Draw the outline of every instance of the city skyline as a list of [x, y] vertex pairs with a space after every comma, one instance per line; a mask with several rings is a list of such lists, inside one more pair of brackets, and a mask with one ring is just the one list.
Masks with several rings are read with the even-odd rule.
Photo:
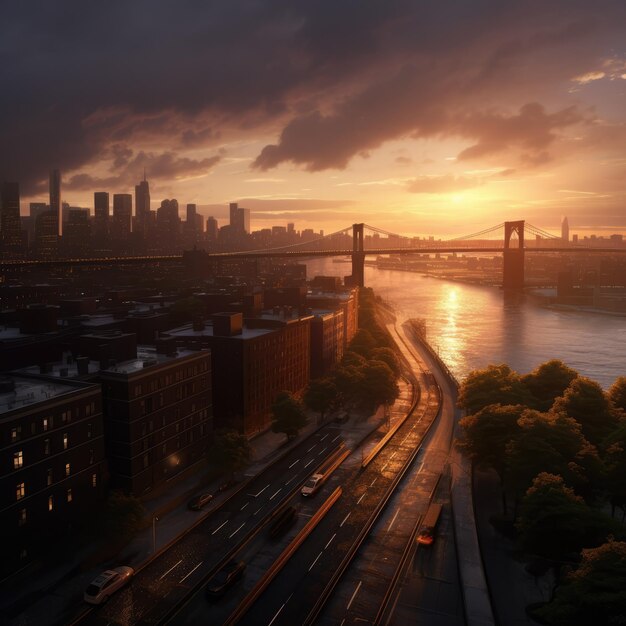
[[[73, 205], [93, 207], [93, 192], [130, 193], [147, 169], [153, 198], [173, 198], [197, 205], [199, 214], [212, 215], [233, 200], [253, 210], [255, 229], [270, 223], [295, 221], [318, 230], [365, 220], [408, 234], [462, 234], [502, 220], [524, 218], [558, 233], [563, 214], [581, 234], [625, 231], [624, 95], [626, 90], [625, 9], [619, 2], [526, 3], [523, 8], [487, 2], [440, 7], [399, 1], [383, 5], [290, 6], [274, 3], [237, 5], [231, 8], [151, 7], [151, 25], [142, 24], [145, 7], [92, 7], [79, 13], [70, 25], [45, 4], [40, 12], [12, 6], [6, 15], [2, 53], [13, 62], [3, 64], [3, 83], [15, 96], [2, 104], [1, 141], [10, 147], [0, 162], [3, 181], [21, 181], [23, 215], [29, 202], [46, 201], [49, 170], [58, 168], [64, 174], [63, 197]], [[110, 23], [116, 23], [116, 38], [101, 37]], [[167, 30], [168, 46], [151, 46], [147, 42], [160, 40]], [[138, 31], [145, 35], [146, 44], [136, 45]], [[40, 49], [47, 50], [47, 63], [41, 64]], [[46, 88], [53, 75], [58, 89]]]

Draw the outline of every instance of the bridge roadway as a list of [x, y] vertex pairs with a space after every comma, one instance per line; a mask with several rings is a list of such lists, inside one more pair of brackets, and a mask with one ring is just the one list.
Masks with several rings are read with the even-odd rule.
[[341, 445], [342, 441], [335, 428], [325, 427], [296, 447], [278, 462], [267, 468], [221, 506], [205, 515], [203, 521], [139, 571], [128, 586], [117, 593], [104, 605], [83, 611], [73, 623], [102, 625], [109, 624], [130, 625], [139, 623], [156, 624], [208, 578], [222, 563], [233, 555], [261, 527], [268, 516], [296, 492], [313, 471]]
[[[440, 626], [457, 626], [464, 623], [463, 603], [458, 573], [454, 536], [450, 522], [448, 457], [451, 445], [455, 420], [454, 405], [447, 395], [441, 399], [441, 414], [427, 434], [409, 472], [396, 489], [387, 506], [334, 591], [315, 623], [323, 625], [388, 624], [428, 623]], [[389, 324], [388, 328], [416, 376], [422, 389], [431, 389], [435, 381], [427, 365], [407, 334], [406, 328]], [[432, 499], [445, 505], [434, 546], [418, 547], [414, 540], [419, 521], [425, 514]], [[429, 410], [438, 411], [440, 407], [439, 394], [431, 393]], [[396, 572], [403, 565], [402, 571]]]
[[238, 623], [244, 625], [290, 626], [311, 623], [315, 606], [332, 582], [333, 576], [354, 546], [355, 541], [393, 485], [398, 475], [404, 468], [407, 461], [415, 452], [428, 428], [430, 418], [425, 415], [429, 402], [430, 389], [426, 387], [416, 408], [374, 460], [364, 470], [360, 470], [361, 460], [358, 455], [352, 455], [335, 473], [332, 480], [315, 498], [321, 503], [339, 483], [343, 489], [343, 495], [299, 549], [296, 556], [290, 560], [270, 584], [264, 593]]

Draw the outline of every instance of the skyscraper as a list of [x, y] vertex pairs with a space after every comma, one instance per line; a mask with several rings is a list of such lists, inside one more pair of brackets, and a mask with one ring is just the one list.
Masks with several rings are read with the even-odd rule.
[[20, 203], [19, 184], [16, 182], [3, 182], [0, 195], [0, 240], [2, 247], [2, 252], [9, 255], [18, 254], [24, 251], [24, 239], [21, 227], [20, 210]]
[[109, 209], [110, 205], [108, 192], [94, 192], [94, 235], [97, 239], [102, 240], [108, 235], [109, 229], [109, 218], [110, 214]]
[[238, 203], [230, 203], [229, 207], [230, 211], [230, 225], [232, 228], [233, 233], [239, 235], [245, 233], [250, 233], [250, 210], [242, 207], [238, 207]]
[[57, 216], [57, 232], [58, 236], [62, 236], [62, 210], [61, 187], [61, 175], [59, 169], [55, 169], [50, 172], [49, 185], [50, 210]]
[[111, 228], [111, 236], [113, 243], [119, 246], [126, 246], [130, 237], [132, 218], [132, 194], [114, 194], [113, 199], [113, 212]]
[[567, 216], [562, 218], [561, 229], [561, 237], [562, 241], [567, 242], [569, 242], [569, 227], [568, 220]]
[[145, 170], [144, 173], [144, 179], [139, 184], [135, 186], [135, 212], [139, 223], [143, 222], [144, 216], [150, 212], [150, 197], [149, 184], [146, 179]]

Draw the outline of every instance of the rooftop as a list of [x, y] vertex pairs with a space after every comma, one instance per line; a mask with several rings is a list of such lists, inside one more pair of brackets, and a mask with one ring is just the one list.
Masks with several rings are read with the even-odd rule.
[[[199, 338], [206, 337], [213, 337], [213, 327], [209, 321], [202, 330], [194, 330], [192, 323], [167, 331], [166, 335], [173, 337], [195, 337]], [[237, 334], [227, 337], [234, 340], [245, 340], [254, 338], [276, 332], [276, 329], [260, 328], [249, 328], [244, 325], [241, 334]]]
[[147, 368], [174, 361], [177, 359], [192, 355], [198, 355], [198, 351], [182, 349], [178, 349], [176, 353], [172, 355], [158, 353], [154, 347], [141, 345], [137, 347], [137, 357], [126, 361], [120, 362], [102, 371], [106, 373], [132, 374]]

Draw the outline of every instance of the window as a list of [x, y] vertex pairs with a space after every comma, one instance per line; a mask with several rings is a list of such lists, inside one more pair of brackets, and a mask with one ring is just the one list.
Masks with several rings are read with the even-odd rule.
[[14, 452], [14, 469], [20, 469], [23, 465], [23, 452], [24, 451], [21, 450]]
[[67, 490], [67, 503], [72, 502], [73, 499], [72, 490], [73, 489], [69, 488]]
[[19, 427], [12, 428], [11, 431], [11, 442], [15, 442], [19, 440], [20, 438], [21, 431], [21, 427], [17, 426]]
[[47, 431], [49, 427], [49, 419], [47, 416], [45, 419], [44, 417], [42, 421], [43, 431]]
[[16, 491], [16, 500], [19, 500], [25, 497], [25, 484], [26, 483], [22, 482], [17, 484]]
[[62, 423], [65, 423], [71, 419], [71, 413], [68, 409], [68, 411], [64, 411], [61, 413], [61, 417]]
[[97, 485], [97, 475], [98, 474], [94, 473], [92, 475], [92, 487], [94, 487], [94, 489]]
[[90, 423], [88, 423], [87, 430], [87, 437], [90, 438], [92, 437], [92, 424]]
[[71, 470], [70, 463], [66, 463], [65, 468], [65, 475], [66, 477], [70, 476]]
[[67, 433], [63, 433], [63, 448], [65, 451], [68, 447], [68, 435]]
[[49, 455], [50, 453], [50, 441], [49, 439], [45, 439], [44, 442], [44, 453], [45, 455]]
[[27, 518], [27, 513], [25, 508], [24, 508], [19, 511], [18, 518], [18, 524], [19, 526], [23, 526], [26, 522]]
[[90, 449], [89, 454], [89, 461], [90, 465], [94, 463], [94, 450], [92, 449]]
[[52, 485], [53, 479], [52, 473], [52, 469], [50, 467], [47, 471], [47, 486], [48, 486]]
[[54, 507], [54, 502], [53, 497], [51, 494], [48, 499], [48, 511], [52, 511]]

